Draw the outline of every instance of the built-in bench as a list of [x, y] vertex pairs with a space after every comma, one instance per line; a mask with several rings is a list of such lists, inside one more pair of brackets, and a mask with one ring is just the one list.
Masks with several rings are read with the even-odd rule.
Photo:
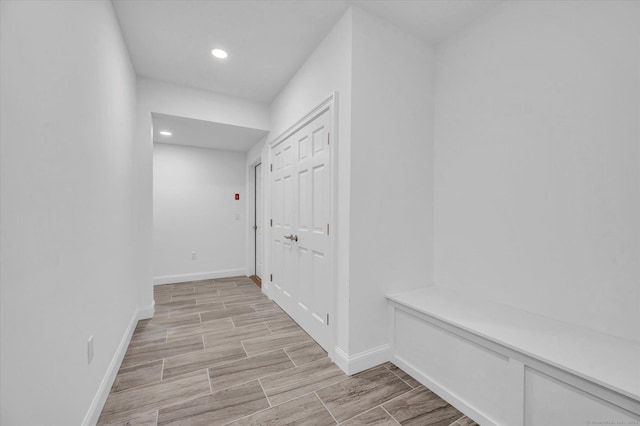
[[549, 426], [611, 424], [640, 424], [640, 344], [495, 303], [466, 296], [445, 288], [434, 286], [388, 296], [391, 324], [391, 354], [393, 362], [482, 425], [506, 425]]

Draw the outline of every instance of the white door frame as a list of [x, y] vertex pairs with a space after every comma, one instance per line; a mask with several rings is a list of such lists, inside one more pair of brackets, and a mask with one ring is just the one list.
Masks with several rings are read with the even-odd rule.
[[273, 162], [272, 153], [272, 148], [284, 140], [325, 111], [329, 110], [330, 124], [330, 162], [332, 169], [331, 175], [330, 220], [329, 244], [331, 252], [329, 293], [329, 298], [332, 302], [329, 308], [329, 323], [330, 347], [328, 353], [329, 358], [333, 360], [335, 356], [337, 313], [337, 255], [339, 229], [338, 222], [338, 164], [337, 107], [338, 93], [333, 91], [331, 95], [285, 131], [267, 144], [268, 148], [267, 162], [263, 164], [264, 212], [265, 224], [263, 236], [264, 252], [263, 262], [264, 268], [264, 276], [262, 280], [262, 290], [271, 298], [270, 293], [271, 289], [272, 259], [271, 245], [272, 237], [272, 229], [270, 225], [271, 207], [271, 189], [270, 169]]
[[[247, 197], [246, 210], [246, 225], [247, 229], [246, 248], [246, 272], [248, 276], [255, 275], [255, 261], [256, 243], [253, 230], [253, 220], [256, 208], [255, 201], [256, 196], [255, 177], [255, 167], [259, 164], [264, 165], [264, 151], [252, 161], [247, 163], [246, 188]], [[262, 193], [262, 212], [263, 216], [261, 225], [263, 230], [263, 241], [265, 237], [264, 232], [268, 223], [265, 222], [265, 193], [264, 180], [265, 178], [264, 167], [261, 167], [261, 176], [263, 184]], [[263, 275], [265, 274], [264, 263], [264, 240], [263, 243]]]
[[[265, 214], [264, 209], [264, 191], [261, 191], [264, 187], [263, 170], [261, 159], [254, 167], [254, 206], [254, 216], [253, 241], [254, 255], [253, 274], [260, 279], [263, 278], [257, 274], [257, 269], [259, 256], [258, 255], [258, 229], [262, 234], [262, 238], [264, 241], [264, 218]], [[264, 242], [260, 248], [262, 257], [261, 262], [261, 275], [264, 275]], [[257, 183], [259, 178], [260, 182], [260, 192], [256, 183]], [[259, 165], [260, 167], [259, 175], [255, 172]], [[260, 211], [262, 215], [257, 215], [258, 211]]]

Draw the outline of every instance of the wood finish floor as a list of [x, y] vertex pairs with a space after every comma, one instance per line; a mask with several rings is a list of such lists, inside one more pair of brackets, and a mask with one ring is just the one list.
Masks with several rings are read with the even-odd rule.
[[393, 364], [387, 363], [350, 377], [346, 375], [330, 361], [325, 352], [289, 317], [263, 294], [253, 281], [246, 276], [155, 286], [156, 313], [152, 319], [139, 322], [100, 417], [98, 425], [349, 425], [398, 425], [477, 426], [475, 423]]

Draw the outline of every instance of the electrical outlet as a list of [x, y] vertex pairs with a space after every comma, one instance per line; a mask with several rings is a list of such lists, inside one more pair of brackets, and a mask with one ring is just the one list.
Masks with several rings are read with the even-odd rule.
[[89, 365], [92, 361], [94, 356], [94, 336], [91, 336], [88, 340], [87, 345], [87, 349], [88, 363]]
[[191, 254], [191, 256], [192, 260], [196, 260], [197, 258], [197, 254], [194, 250]]

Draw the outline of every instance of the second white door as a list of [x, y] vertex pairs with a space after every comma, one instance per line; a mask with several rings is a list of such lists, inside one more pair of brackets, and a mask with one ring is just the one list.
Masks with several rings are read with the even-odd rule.
[[272, 222], [271, 242], [272, 256], [272, 276], [271, 297], [325, 349], [329, 350], [331, 335], [329, 326], [331, 306], [331, 258], [330, 253], [331, 175], [329, 128], [330, 113], [327, 109], [287, 138], [272, 148], [271, 194]]

